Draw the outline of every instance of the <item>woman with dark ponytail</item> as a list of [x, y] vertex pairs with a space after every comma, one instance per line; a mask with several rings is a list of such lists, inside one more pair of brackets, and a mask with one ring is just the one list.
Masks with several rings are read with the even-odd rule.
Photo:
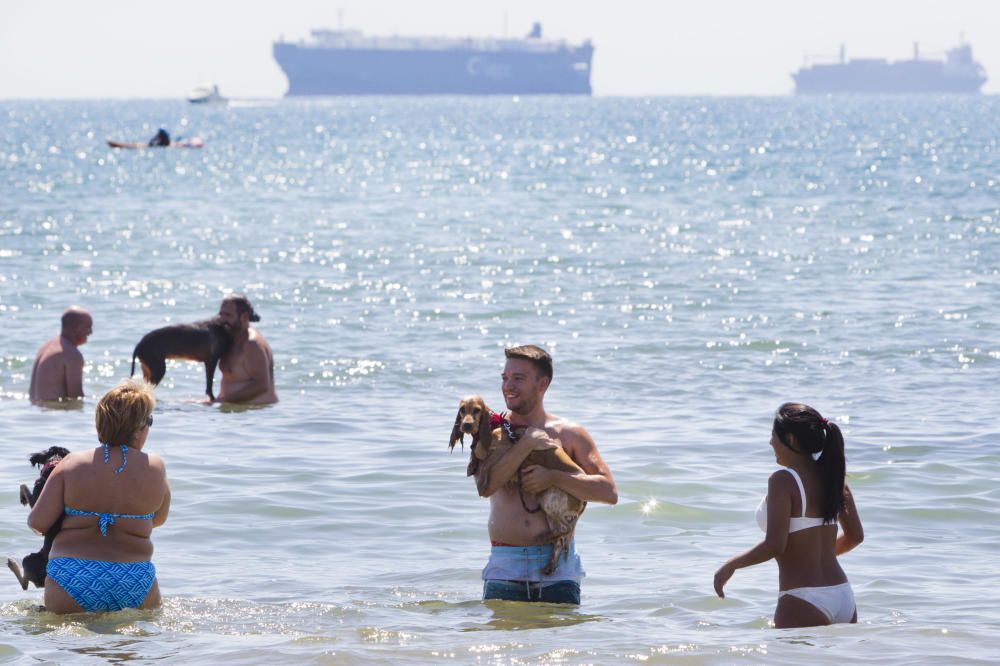
[[[804, 404], [786, 403], [779, 408], [774, 419], [770, 443], [778, 463], [785, 468], [770, 475], [767, 494], [757, 508], [757, 521], [766, 536], [757, 546], [730, 559], [716, 572], [714, 583], [717, 594], [724, 598], [723, 587], [737, 569], [776, 559], [779, 570], [779, 596], [773, 622], [777, 628], [814, 626], [858, 621], [853, 592], [836, 556], [848, 552], [863, 541], [863, 530], [852, 495], [845, 483], [846, 468], [843, 437], [839, 427], [821, 416], [818, 411]], [[838, 522], [843, 532], [838, 536]]]

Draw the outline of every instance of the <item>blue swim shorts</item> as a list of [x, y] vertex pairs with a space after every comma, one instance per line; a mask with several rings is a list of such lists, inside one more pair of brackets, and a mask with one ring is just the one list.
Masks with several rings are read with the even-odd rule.
[[487, 563], [482, 573], [484, 583], [484, 599], [501, 599], [525, 601], [545, 601], [555, 603], [580, 603], [580, 582], [585, 575], [579, 555], [575, 552], [575, 542], [570, 541], [569, 553], [560, 557], [554, 572], [547, 576], [542, 573], [552, 554], [553, 545], [537, 546], [493, 546]]
[[547, 582], [510, 581], [504, 580], [489, 580], [484, 583], [483, 600], [502, 600], [528, 602], [558, 603], [580, 605], [581, 589], [578, 582], [570, 580]]

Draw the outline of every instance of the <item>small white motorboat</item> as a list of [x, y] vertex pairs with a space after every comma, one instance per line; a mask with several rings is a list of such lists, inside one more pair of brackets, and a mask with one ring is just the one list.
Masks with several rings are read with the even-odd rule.
[[206, 104], [225, 103], [227, 100], [220, 94], [218, 86], [213, 84], [207, 84], [196, 87], [188, 97], [189, 102], [195, 104]]

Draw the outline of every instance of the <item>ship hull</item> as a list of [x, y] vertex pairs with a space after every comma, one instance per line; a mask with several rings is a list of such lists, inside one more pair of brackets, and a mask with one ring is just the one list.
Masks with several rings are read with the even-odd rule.
[[850, 63], [842, 65], [816, 65], [803, 69], [792, 75], [795, 81], [797, 94], [833, 94], [842, 93], [865, 94], [917, 94], [936, 93], [977, 94], [985, 81], [986, 77], [975, 75], [958, 75], [949, 73], [943, 64], [919, 62], [888, 63], [883, 62], [865, 63]]
[[273, 46], [273, 55], [289, 81], [287, 96], [318, 95], [422, 95], [451, 94], [474, 95], [507, 94], [591, 94], [590, 69], [593, 48], [589, 45], [546, 52], [511, 52], [451, 49], [447, 50], [391, 50], [303, 47], [298, 44], [279, 42]]

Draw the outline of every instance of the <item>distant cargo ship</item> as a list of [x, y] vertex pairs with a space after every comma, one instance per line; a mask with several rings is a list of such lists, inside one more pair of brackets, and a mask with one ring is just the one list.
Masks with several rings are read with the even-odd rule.
[[836, 63], [816, 64], [802, 68], [792, 75], [795, 82], [797, 94], [853, 93], [867, 94], [888, 93], [978, 93], [987, 78], [981, 65], [973, 59], [970, 45], [964, 44], [947, 51], [944, 60], [920, 59], [919, 48], [915, 44], [913, 59], [891, 63], [884, 59], [852, 59], [846, 62], [843, 46], [840, 53], [840, 61]]
[[313, 30], [309, 41], [294, 43], [281, 40], [273, 44], [273, 55], [289, 81], [287, 95], [460, 94], [467, 95], [507, 94], [591, 94], [590, 75], [594, 48], [589, 40], [578, 45], [542, 38], [541, 24], [535, 23], [529, 36], [518, 39], [495, 38], [393, 37], [367, 36], [356, 30]]

